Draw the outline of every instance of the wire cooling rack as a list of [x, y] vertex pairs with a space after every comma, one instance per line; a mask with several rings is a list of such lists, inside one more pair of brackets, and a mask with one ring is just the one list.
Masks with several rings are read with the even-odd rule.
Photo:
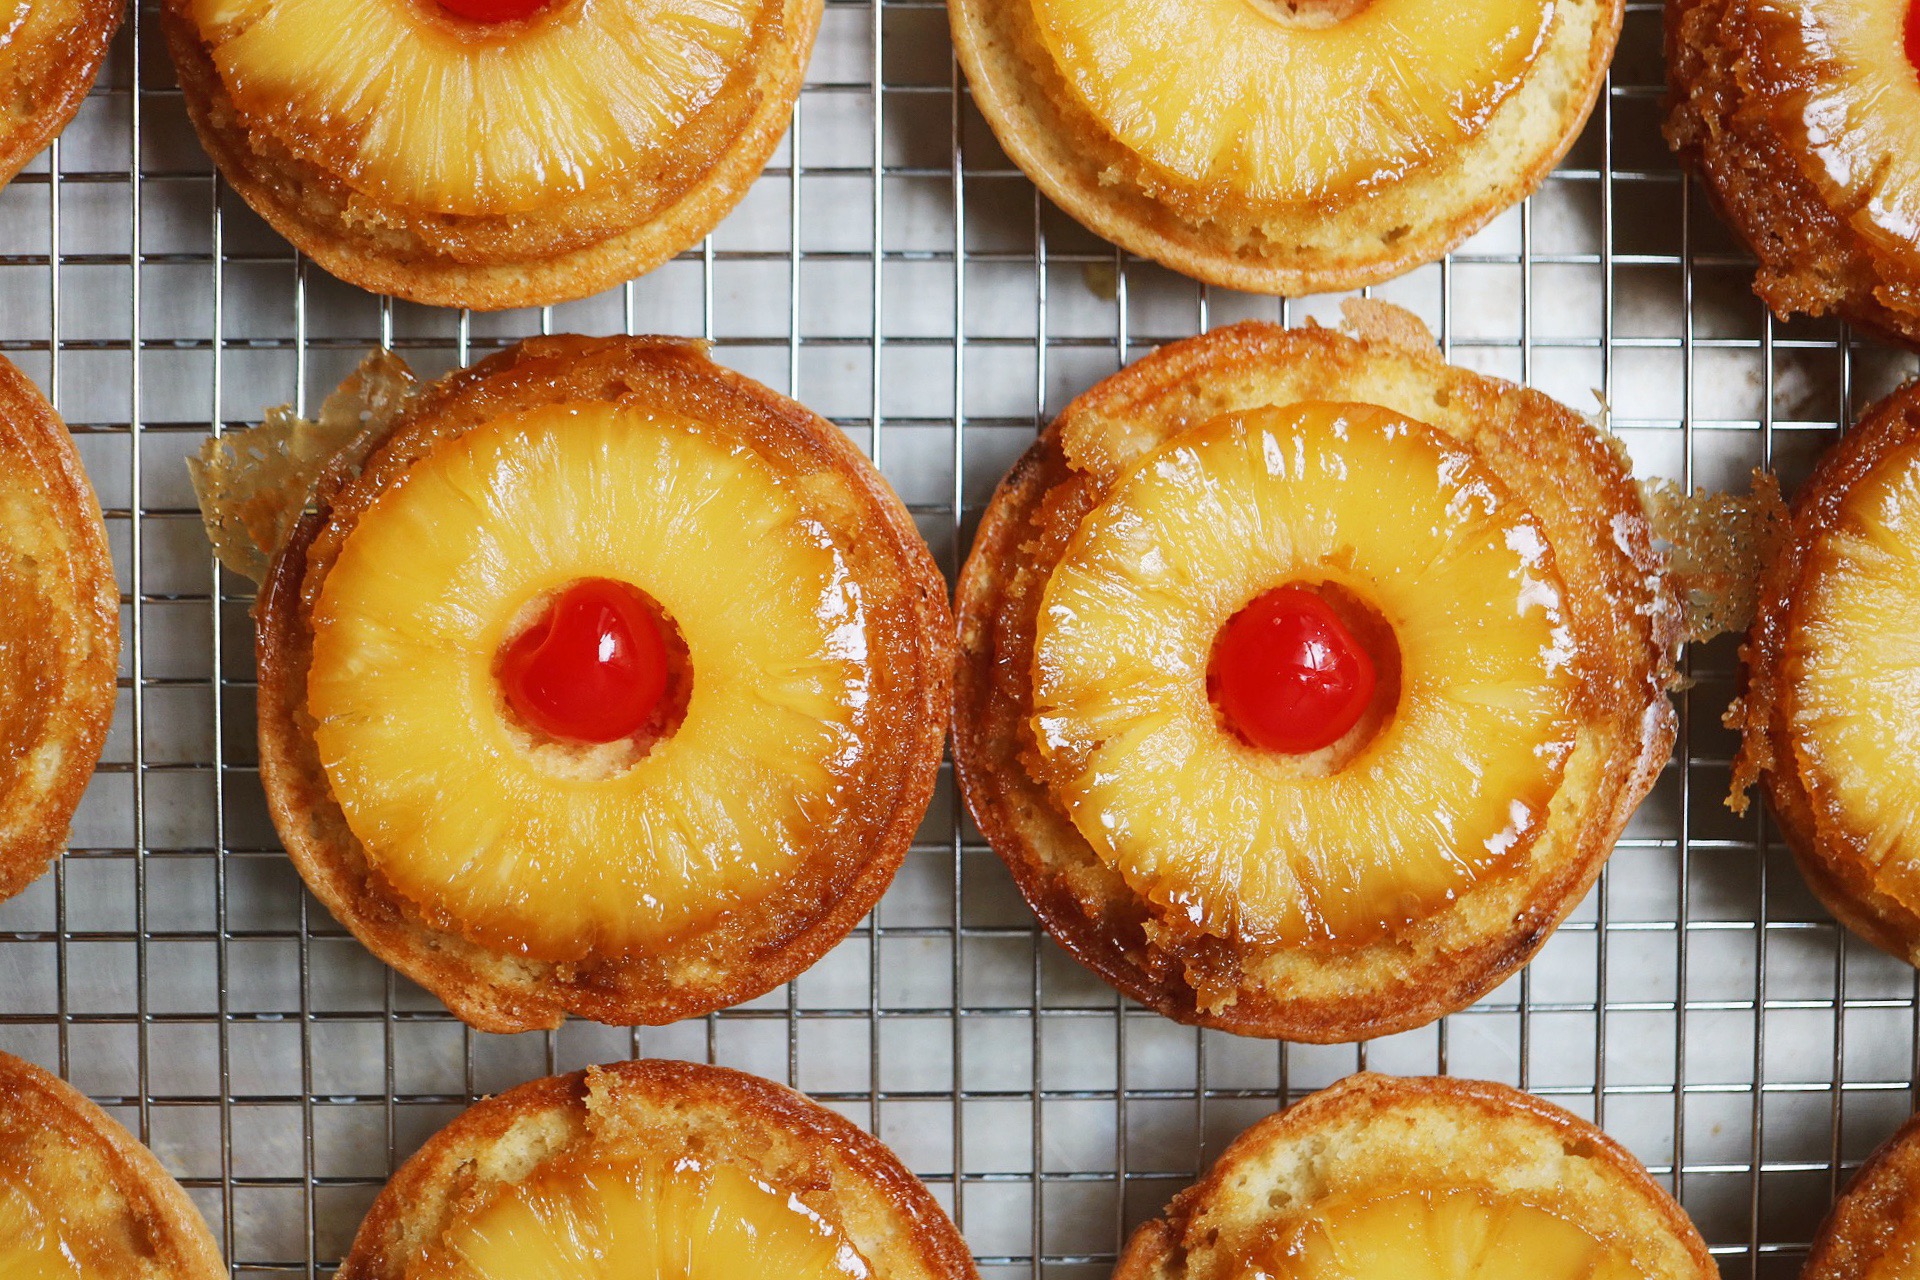
[[[207, 433], [250, 423], [268, 403], [314, 404], [371, 344], [389, 344], [430, 375], [534, 331], [656, 331], [709, 337], [719, 359], [792, 393], [845, 426], [892, 479], [950, 572], [994, 483], [1043, 422], [1077, 391], [1162, 342], [1240, 317], [1334, 319], [1337, 299], [1271, 300], [1211, 290], [1114, 251], [1050, 208], [999, 151], [965, 95], [937, 2], [832, 0], [790, 139], [736, 214], [699, 249], [610, 294], [547, 310], [476, 316], [393, 303], [345, 287], [296, 257], [217, 180], [188, 127], [151, 11], [132, 13], [100, 86], [51, 153], [0, 194], [0, 347], [48, 389], [74, 430], [105, 507], [123, 594], [122, 686], [112, 737], [60, 868], [0, 910], [0, 1047], [58, 1070], [121, 1117], [190, 1188], [240, 1276], [326, 1274], [391, 1168], [472, 1098], [554, 1070], [643, 1053], [719, 1061], [795, 1084], [881, 1134], [955, 1212], [988, 1277], [1104, 1278], [1120, 1241], [1256, 1117], [1358, 1068], [1505, 1079], [1601, 1121], [1677, 1191], [1731, 1276], [1790, 1276], [1841, 1180], [1914, 1106], [1915, 972], [1846, 937], [1811, 899], [1770, 828], [1722, 808], [1733, 742], [1717, 721], [1732, 692], [1733, 646], [1725, 640], [1691, 654], [1679, 749], [1594, 893], [1526, 971], [1470, 1010], [1430, 1028], [1352, 1048], [1289, 1047], [1185, 1029], [1123, 1003], [1047, 941], [943, 783], [903, 872], [870, 921], [789, 988], [707, 1019], [639, 1032], [572, 1022], [553, 1034], [478, 1036], [368, 956], [302, 889], [267, 821], [256, 769], [248, 584], [214, 572], [182, 464]], [[1912, 365], [1829, 324], [1775, 324], [1748, 293], [1750, 265], [1660, 143], [1660, 10], [1632, 3], [1608, 94], [1576, 149], [1539, 193], [1443, 262], [1376, 290], [1428, 318], [1453, 361], [1522, 380], [1610, 420], [1644, 473], [1741, 488], [1751, 467], [1776, 464], [1792, 486], [1845, 420]]]

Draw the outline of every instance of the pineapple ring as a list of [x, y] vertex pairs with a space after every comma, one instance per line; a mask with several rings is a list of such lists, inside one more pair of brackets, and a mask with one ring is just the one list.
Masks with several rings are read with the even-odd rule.
[[[807, 862], [809, 834], [843, 804], [863, 762], [865, 606], [842, 553], [766, 460], [696, 422], [607, 405], [566, 405], [509, 414], [438, 446], [358, 519], [316, 601], [308, 695], [318, 753], [345, 817], [383, 878], [430, 917], [485, 945], [556, 962], [662, 948], [774, 893]], [[693, 675], [684, 719], [626, 770], [570, 772], [541, 759], [506, 709], [494, 661], [529, 602], [582, 577], [629, 581], [651, 595], [679, 627]]]
[[932, 1195], [879, 1140], [793, 1090], [735, 1070], [657, 1059], [621, 1062], [530, 1082], [471, 1106], [428, 1140], [393, 1176], [371, 1206], [339, 1271], [341, 1280], [612, 1280], [731, 1280], [765, 1276], [769, 1280], [979, 1280], [966, 1246]]
[[1666, 19], [1673, 111], [1665, 130], [1670, 142], [1715, 194], [1715, 203], [1761, 261], [1754, 289], [1778, 316], [1837, 314], [1910, 346], [1920, 343], [1920, 163], [1909, 140], [1920, 117], [1920, 80], [1906, 50], [1909, 0], [1670, 0]]
[[[1081, 524], [1044, 593], [1034, 648], [1033, 728], [1055, 798], [1094, 850], [1169, 919], [1201, 933], [1265, 946], [1373, 942], [1522, 859], [1543, 826], [1574, 743], [1576, 675], [1560, 580], [1541, 524], [1470, 451], [1433, 428], [1377, 406], [1306, 403], [1226, 414], [1177, 434], [1136, 461]], [[1251, 748], [1223, 726], [1206, 692], [1213, 641], [1230, 616], [1266, 589], [1298, 581], [1337, 583], [1380, 610], [1400, 647], [1399, 705], [1357, 756], [1330, 770], [1321, 754], [1293, 756]]]
[[1685, 1213], [1631, 1154], [1589, 1122], [1503, 1084], [1450, 1078], [1400, 1079], [1362, 1072], [1271, 1115], [1239, 1135], [1200, 1181], [1176, 1197], [1161, 1216], [1138, 1227], [1114, 1271], [1113, 1280], [1148, 1280], [1176, 1274], [1186, 1280], [1648, 1280], [1717, 1280], [1719, 1268]]
[[616, 1159], [588, 1156], [551, 1162], [521, 1181], [500, 1186], [478, 1205], [465, 1205], [408, 1274], [408, 1280], [515, 1280], [550, 1274], [574, 1280], [625, 1280], [643, 1260], [661, 1259], [670, 1280], [734, 1280], [755, 1275], [787, 1280], [870, 1280], [871, 1268], [839, 1227], [789, 1192], [774, 1188], [738, 1163], [707, 1164], [695, 1159]]
[[110, 1280], [109, 1275], [84, 1259], [87, 1251], [69, 1238], [53, 1207], [42, 1203], [31, 1189], [0, 1171], [0, 1274], [11, 1280]]
[[1273, 1245], [1260, 1273], [1275, 1280], [1378, 1280], [1382, 1277], [1434, 1280], [1648, 1280], [1617, 1245], [1521, 1195], [1496, 1196], [1479, 1189], [1448, 1189], [1327, 1197], [1291, 1235]]
[[1744, 811], [1746, 789], [1763, 770], [1767, 795], [1810, 886], [1839, 919], [1883, 950], [1920, 964], [1920, 804], [1909, 787], [1891, 782], [1920, 776], [1920, 754], [1909, 727], [1920, 713], [1920, 646], [1913, 635], [1913, 619], [1920, 613], [1920, 389], [1907, 386], [1868, 410], [1860, 425], [1825, 457], [1794, 506], [1790, 546], [1772, 565], [1762, 588], [1762, 605], [1747, 647], [1748, 691], [1738, 708], [1744, 732], [1730, 804]]
[[102, 1110], [60, 1079], [19, 1059], [0, 1053], [0, 1275], [12, 1280], [224, 1280], [229, 1275], [206, 1224], [185, 1193], [149, 1151]]
[[[1228, 190], [1258, 204], [1297, 203], [1351, 195], [1401, 178], [1477, 134], [1495, 109], [1515, 92], [1540, 58], [1556, 6], [1548, 0], [1438, 7], [1427, 0], [1371, 0], [1351, 15], [1325, 25], [1289, 24], [1276, 0], [1032, 0], [1036, 22], [1048, 52], [1085, 109], [1140, 159], [1182, 184]], [[1159, 49], [1203, 51], [1207, 73], [1197, 100], [1187, 82], [1195, 63], [1185, 58], [1124, 56], [1143, 30], [1152, 30]]]
[[1832, 526], [1821, 530], [1808, 550], [1804, 583], [1783, 652], [1791, 692], [1787, 712], [1795, 755], [1826, 841], [1847, 841], [1856, 830], [1866, 835], [1856, 851], [1876, 886], [1910, 910], [1920, 910], [1920, 805], [1888, 778], [1920, 778], [1920, 746], [1911, 729], [1920, 711], [1920, 635], [1912, 625], [1920, 615], [1920, 441], [1888, 453], [1847, 495]]
[[522, 23], [477, 28], [441, 13], [433, 0], [192, 0], [192, 14], [238, 112], [273, 123], [289, 150], [371, 197], [441, 213], [467, 216], [521, 214], [587, 191], [624, 172], [667, 164], [665, 152], [687, 121], [718, 95], [749, 47], [764, 0], [562, 0]]

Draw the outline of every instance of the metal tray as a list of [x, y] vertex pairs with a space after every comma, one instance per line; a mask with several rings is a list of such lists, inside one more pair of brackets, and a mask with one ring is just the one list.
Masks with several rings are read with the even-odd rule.
[[[0, 195], [0, 347], [50, 391], [74, 430], [106, 509], [125, 597], [121, 697], [109, 746], [59, 870], [0, 908], [0, 1047], [57, 1069], [120, 1116], [192, 1190], [240, 1276], [325, 1274], [394, 1164], [472, 1098], [556, 1069], [642, 1053], [714, 1060], [793, 1083], [880, 1133], [952, 1208], [988, 1276], [1102, 1280], [1122, 1239], [1256, 1117], [1360, 1067], [1509, 1080], [1599, 1120], [1678, 1191], [1731, 1276], [1790, 1276], [1838, 1183], [1914, 1106], [1916, 973], [1847, 937], [1811, 899], [1770, 828], [1726, 812], [1733, 644], [1693, 652], [1679, 751], [1591, 897], [1524, 973], [1472, 1009], [1427, 1029], [1352, 1048], [1289, 1047], [1185, 1029], [1125, 1004], [1047, 941], [943, 783], [903, 873], [870, 921], [791, 987], [708, 1019], [637, 1032], [573, 1021], [551, 1035], [478, 1036], [374, 960], [303, 891], [268, 823], [255, 768], [253, 663], [247, 584], [215, 573], [181, 463], [206, 433], [247, 424], [272, 402], [314, 403], [374, 344], [389, 343], [429, 375], [534, 331], [662, 331], [711, 338], [718, 358], [812, 404], [872, 451], [950, 571], [997, 477], [1064, 400], [1158, 343], [1239, 317], [1334, 319], [1338, 299], [1279, 301], [1212, 290], [1116, 252], [1049, 207], [997, 149], [955, 71], [942, 6], [925, 0], [832, 0], [791, 137], [739, 210], [699, 249], [608, 295], [546, 310], [477, 316], [392, 303], [346, 287], [300, 260], [220, 183], [190, 132], [151, 10], [132, 14], [99, 87], [54, 149]], [[1660, 8], [1636, 2], [1604, 102], [1569, 159], [1539, 192], [1449, 258], [1376, 290], [1426, 316], [1455, 362], [1527, 381], [1585, 411], [1604, 407], [1642, 470], [1703, 486], [1742, 486], [1751, 467], [1776, 464], [1791, 485], [1852, 414], [1914, 366], [1827, 323], [1775, 324], [1748, 292], [1751, 266], [1661, 144]]]

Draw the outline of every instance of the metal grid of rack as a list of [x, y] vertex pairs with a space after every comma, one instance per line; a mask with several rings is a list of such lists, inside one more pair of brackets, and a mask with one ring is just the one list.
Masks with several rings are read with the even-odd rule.
[[[0, 911], [0, 1047], [58, 1070], [124, 1120], [190, 1188], [240, 1276], [326, 1274], [390, 1169], [470, 1099], [552, 1070], [643, 1053], [723, 1062], [795, 1084], [881, 1134], [953, 1210], [988, 1276], [1104, 1277], [1125, 1234], [1260, 1114], [1357, 1068], [1478, 1075], [1517, 1083], [1603, 1122], [1678, 1192], [1731, 1276], [1789, 1276], [1840, 1180], [1913, 1108], [1920, 1040], [1914, 972], [1847, 938], [1812, 900], [1768, 827], [1722, 808], [1733, 742], [1717, 721], [1733, 687], [1730, 641], [1690, 654], [1680, 749], [1592, 895], [1528, 970], [1468, 1012], [1390, 1040], [1339, 1048], [1276, 1045], [1185, 1029], [1126, 1005], [1047, 942], [944, 783], [899, 880], [870, 920], [809, 974], [751, 1005], [673, 1027], [628, 1031], [575, 1022], [546, 1035], [477, 1036], [371, 958], [301, 888], [267, 822], [255, 767], [247, 584], [214, 572], [181, 463], [206, 433], [242, 426], [273, 402], [315, 403], [370, 345], [389, 344], [429, 375], [534, 331], [659, 331], [708, 337], [719, 359], [794, 394], [845, 426], [899, 488], [949, 571], [1000, 473], [1065, 399], [1155, 345], [1235, 318], [1332, 319], [1338, 299], [1279, 301], [1208, 289], [1112, 250], [1049, 207], [995, 147], [955, 70], [941, 6], [928, 0], [832, 0], [791, 136], [738, 212], [700, 248], [609, 295], [540, 311], [475, 316], [397, 304], [342, 286], [294, 255], [214, 177], [187, 124], [151, 11], [133, 12], [97, 91], [59, 144], [0, 195], [0, 347], [50, 391], [74, 431], [106, 509], [124, 597], [121, 690], [114, 731], [62, 865]], [[1746, 290], [1751, 267], [1660, 144], [1660, 9], [1634, 2], [1609, 90], [1578, 147], [1541, 191], [1448, 259], [1374, 291], [1425, 316], [1454, 361], [1520, 379], [1609, 420], [1643, 471], [1706, 486], [1742, 486], [1751, 467], [1777, 465], [1791, 485], [1855, 410], [1910, 371], [1912, 359], [1855, 342], [1838, 325], [1772, 322]]]

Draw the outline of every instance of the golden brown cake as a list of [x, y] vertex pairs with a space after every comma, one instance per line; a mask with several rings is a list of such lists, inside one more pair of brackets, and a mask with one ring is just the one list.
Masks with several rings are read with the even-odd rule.
[[970, 812], [1052, 935], [1122, 992], [1171, 1017], [1247, 1034], [1331, 1043], [1405, 1030], [1473, 1002], [1525, 962], [1584, 894], [1670, 752], [1676, 718], [1666, 696], [1680, 621], [1628, 467], [1600, 431], [1545, 396], [1444, 364], [1416, 320], [1379, 304], [1357, 309], [1371, 336], [1247, 323], [1167, 346], [1069, 404], [1002, 483], [985, 515], [957, 591], [963, 655], [955, 699], [956, 769]]
[[94, 83], [120, 21], [122, 6], [117, 0], [54, 0], [50, 3], [12, 0], [0, 11], [0, 27], [6, 35], [0, 42], [0, 185], [10, 180], [68, 124]]
[[900, 863], [931, 795], [941, 752], [952, 671], [952, 626], [943, 582], [903, 505], [840, 431], [795, 403], [710, 362], [700, 344], [668, 339], [535, 338], [428, 386], [406, 404], [362, 465], [339, 465], [274, 561], [259, 608], [261, 769], [274, 820], [313, 892], [375, 953], [434, 992], [471, 1025], [496, 1032], [554, 1025], [568, 1012], [618, 1024], [667, 1022], [749, 999], [793, 977], [839, 941], [878, 899]]
[[1914, 789], [1920, 758], [1910, 728], [1920, 711], [1920, 646], [1913, 624], [1920, 611], [1920, 387], [1912, 383], [1868, 409], [1858, 426], [1828, 452], [1794, 502], [1789, 538], [1762, 581], [1760, 610], [1743, 652], [1747, 688], [1728, 721], [1744, 733], [1729, 804], [1744, 813], [1747, 790], [1757, 778], [1810, 886], [1841, 922], [1889, 953], [1920, 965], [1920, 842], [1912, 835], [1920, 800]]
[[682, 1062], [647, 1059], [532, 1082], [473, 1106], [427, 1142], [398, 1172], [373, 1204], [338, 1274], [341, 1280], [517, 1280], [541, 1274], [607, 1280], [655, 1273], [707, 1280], [760, 1276], [785, 1280], [976, 1280], [965, 1244], [927, 1190], [880, 1141], [794, 1091], [736, 1071]]
[[1534, 189], [1572, 144], [1597, 100], [1624, 16], [1622, 0], [1498, 0], [1451, 6], [1416, 0], [949, 0], [955, 44], [977, 103], [1003, 147], [1047, 196], [1092, 230], [1121, 246], [1211, 284], [1292, 295], [1356, 288], [1387, 279], [1440, 256]]
[[1202, 1181], [1177, 1196], [1164, 1214], [1134, 1233], [1113, 1280], [1381, 1280], [1716, 1280], [1719, 1270], [1684, 1212], [1633, 1157], [1599, 1129], [1567, 1111], [1500, 1084], [1447, 1078], [1401, 1079], [1363, 1072], [1258, 1123], [1235, 1140]]
[[494, 310], [585, 297], [647, 271], [703, 238], [742, 197], [776, 147], [798, 94], [822, 11], [819, 0], [229, 0], [166, 0], [161, 15], [190, 115], [222, 174], [260, 215], [322, 267], [354, 285], [424, 303]]
[[5, 359], [0, 358], [0, 900], [12, 896], [41, 874], [65, 845], [72, 818], [103, 749], [114, 705], [118, 642], [119, 599], [100, 510], [64, 424], [30, 381]]
[[1754, 290], [1778, 316], [1834, 314], [1907, 345], [1920, 343], [1920, 166], [1910, 142], [1920, 118], [1920, 40], [1906, 0], [1667, 0], [1666, 27], [1671, 104], [1666, 136], [1683, 161], [1701, 177], [1725, 220], [1742, 236], [1760, 262]]
[[1920, 1266], [1920, 1120], [1911, 1119], [1869, 1157], [1833, 1207], [1814, 1240], [1800, 1280], [1898, 1280], [1913, 1275]]
[[75, 1089], [37, 1067], [0, 1052], [0, 1274], [12, 1280], [225, 1280], [227, 1272], [208, 1228], [184, 1192], [147, 1149]]

